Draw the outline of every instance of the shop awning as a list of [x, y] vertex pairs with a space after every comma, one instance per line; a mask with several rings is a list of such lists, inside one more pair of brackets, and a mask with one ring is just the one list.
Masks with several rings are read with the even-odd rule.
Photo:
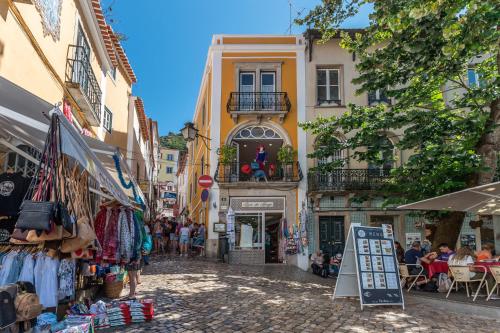
[[485, 215], [500, 215], [500, 182], [497, 182], [466, 189], [448, 194], [424, 200], [410, 204], [399, 206], [398, 209], [411, 210], [434, 210], [459, 211], [475, 213]]
[[[49, 112], [54, 109], [52, 105], [0, 76], [0, 129], [0, 143], [12, 149], [12, 141], [16, 145], [23, 143], [42, 150], [44, 145], [46, 135], [49, 128], [50, 117]], [[120, 185], [113, 158], [113, 154], [118, 154], [122, 166], [124, 162], [116, 147], [109, 145], [89, 137], [82, 136], [62, 115], [61, 119], [63, 142], [63, 151], [79, 161], [108, 193], [124, 205], [131, 205], [128, 193]], [[125, 178], [132, 179], [125, 165], [122, 169]], [[139, 192], [145, 202], [143, 194]]]

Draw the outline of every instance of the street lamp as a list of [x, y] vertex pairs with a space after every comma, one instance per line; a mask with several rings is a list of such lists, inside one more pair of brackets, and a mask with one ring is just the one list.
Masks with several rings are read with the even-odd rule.
[[207, 149], [210, 150], [210, 149], [207, 144], [206, 140], [211, 140], [211, 139], [202, 135], [198, 133], [200, 131], [199, 130], [195, 128], [193, 123], [191, 122], [186, 122], [181, 130], [181, 133], [185, 140], [189, 142], [190, 142], [196, 139], [194, 138], [200, 137], [202, 140]]

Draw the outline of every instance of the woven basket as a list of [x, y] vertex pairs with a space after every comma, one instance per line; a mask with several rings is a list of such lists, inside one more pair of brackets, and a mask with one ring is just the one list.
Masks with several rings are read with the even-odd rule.
[[106, 282], [104, 285], [104, 289], [106, 297], [113, 299], [119, 298], [124, 287], [123, 281], [114, 281], [112, 282]]

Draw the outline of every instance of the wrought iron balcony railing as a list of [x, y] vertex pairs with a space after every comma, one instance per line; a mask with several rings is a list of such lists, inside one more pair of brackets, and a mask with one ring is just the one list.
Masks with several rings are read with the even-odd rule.
[[283, 182], [292, 183], [301, 181], [303, 177], [302, 171], [298, 162], [294, 162], [292, 163], [279, 165], [274, 171], [270, 171], [267, 167], [265, 170], [251, 170], [248, 163], [233, 162], [229, 164], [223, 164], [219, 163], [215, 174], [214, 179], [219, 183], [257, 182]]
[[237, 114], [271, 113], [282, 114], [283, 116], [291, 110], [291, 103], [286, 92], [231, 92], [227, 105], [227, 112]]
[[308, 175], [308, 188], [309, 192], [328, 191], [347, 191], [378, 190], [389, 180], [391, 169], [339, 169], [325, 173], [317, 172], [313, 172]]
[[84, 47], [76, 45], [70, 45], [68, 51], [65, 80], [75, 98], [79, 105], [85, 113], [89, 113], [91, 117], [88, 117], [89, 122], [93, 125], [99, 125], [101, 117], [101, 100], [102, 94], [98, 82], [94, 73], [88, 57], [88, 52]]

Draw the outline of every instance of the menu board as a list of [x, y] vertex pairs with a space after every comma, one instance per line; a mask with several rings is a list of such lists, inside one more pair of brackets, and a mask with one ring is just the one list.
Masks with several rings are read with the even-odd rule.
[[390, 225], [386, 225], [382, 227], [373, 227], [353, 226], [351, 235], [354, 239], [353, 243], [355, 247], [354, 252], [358, 272], [360, 299], [362, 305], [396, 305], [403, 304], [403, 298], [399, 280], [399, 276], [398, 265], [394, 246], [392, 229]]

